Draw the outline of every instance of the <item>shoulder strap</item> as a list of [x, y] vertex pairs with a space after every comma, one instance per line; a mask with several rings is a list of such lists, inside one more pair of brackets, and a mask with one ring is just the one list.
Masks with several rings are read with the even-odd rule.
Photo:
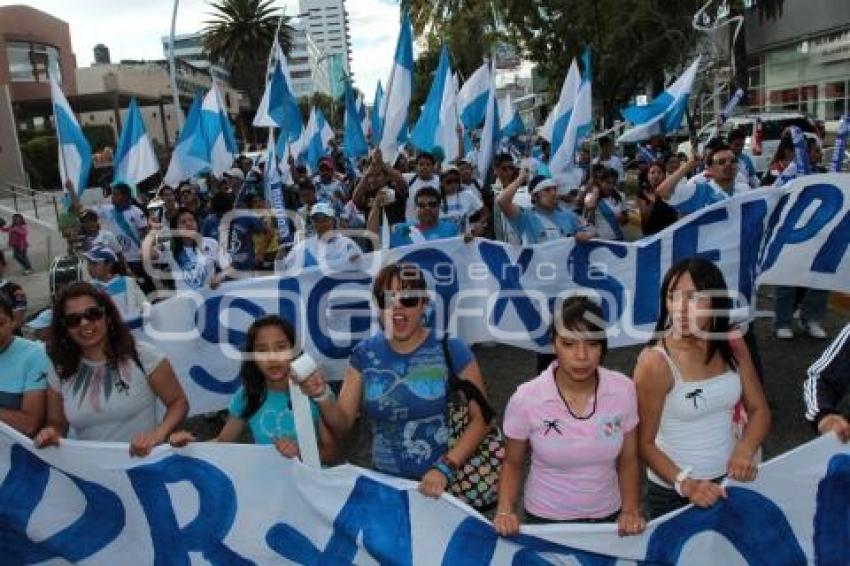
[[444, 357], [448, 371], [448, 384], [451, 391], [463, 393], [468, 402], [475, 402], [479, 407], [484, 418], [487, 423], [491, 422], [495, 417], [495, 413], [486, 398], [478, 387], [473, 383], [458, 376], [453, 365], [448, 344], [448, 337], [446, 334], [441, 341]]
[[667, 363], [671, 371], [674, 381], [679, 382], [683, 381], [680, 370], [676, 364], [663, 345], [654, 345], [651, 349], [661, 354]]

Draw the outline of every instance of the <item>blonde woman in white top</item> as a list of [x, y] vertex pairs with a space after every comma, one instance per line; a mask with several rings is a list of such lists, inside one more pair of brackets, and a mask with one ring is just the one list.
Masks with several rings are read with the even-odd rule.
[[[640, 421], [638, 439], [641, 456], [648, 468], [649, 489], [647, 499], [648, 515], [654, 518], [690, 503], [708, 508], [727, 494], [719, 482], [726, 477], [741, 481], [753, 481], [757, 474], [757, 452], [770, 427], [770, 412], [753, 363], [744, 341], [729, 324], [730, 300], [723, 275], [713, 263], [699, 257], [674, 264], [665, 276], [660, 296], [660, 314], [655, 338], [639, 357], [634, 375], [637, 390]], [[736, 434], [733, 417], [740, 400], [749, 417], [740, 435]]]

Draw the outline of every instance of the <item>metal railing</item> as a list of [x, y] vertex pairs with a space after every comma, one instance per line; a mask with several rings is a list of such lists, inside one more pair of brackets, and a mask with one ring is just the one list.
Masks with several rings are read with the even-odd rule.
[[0, 205], [22, 214], [53, 225], [58, 228], [60, 212], [57, 197], [60, 193], [46, 193], [6, 181], [0, 180]]

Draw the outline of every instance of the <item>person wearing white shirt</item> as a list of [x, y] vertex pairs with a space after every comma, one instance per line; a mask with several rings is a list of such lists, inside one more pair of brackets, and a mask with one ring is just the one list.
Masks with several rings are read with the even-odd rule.
[[143, 244], [143, 257], [148, 261], [167, 265], [176, 290], [201, 290], [207, 287], [215, 288], [220, 281], [221, 262], [219, 258], [220, 250], [216, 239], [200, 236], [197, 214], [190, 209], [182, 208], [176, 213], [175, 226], [169, 237], [155, 246], [155, 241], [160, 234], [158, 225], [154, 226]]
[[297, 243], [282, 260], [275, 260], [275, 271], [280, 274], [296, 274], [306, 268], [319, 265], [322, 269], [329, 269], [333, 271], [339, 271], [355, 267], [362, 253], [358, 245], [352, 240], [336, 232], [335, 227], [337, 219], [335, 209], [329, 203], [319, 202], [312, 206], [310, 220], [315, 230], [315, 234]]
[[624, 167], [621, 159], [613, 153], [613, 143], [610, 137], [605, 136], [598, 139], [600, 151], [600, 155], [593, 159], [592, 165], [601, 164], [609, 169], [613, 169], [617, 174], [617, 183], [619, 184], [625, 181]]
[[416, 165], [417, 169], [417, 173], [410, 173], [403, 175], [407, 184], [407, 198], [405, 212], [405, 217], [408, 222], [417, 222], [417, 211], [415, 201], [416, 194], [421, 189], [427, 186], [432, 187], [439, 190], [440, 181], [435, 172], [436, 161], [433, 155], [422, 151], [417, 157]]
[[459, 169], [453, 165], [449, 165], [441, 173], [442, 202], [440, 209], [440, 218], [450, 221], [456, 225], [459, 233], [475, 236], [482, 236], [486, 223], [486, 216], [473, 223], [471, 219], [480, 212], [484, 215], [488, 214], [482, 202], [471, 190], [458, 190], [461, 185], [461, 177]]
[[679, 181], [696, 168], [699, 162], [698, 158], [692, 158], [661, 183], [656, 190], [656, 194], [683, 215], [691, 213], [726, 199], [731, 196], [749, 191], [749, 185], [736, 183], [737, 168], [738, 164], [737, 159], [727, 144], [721, 144], [714, 149], [706, 170], [706, 176], [702, 179], [695, 177], [690, 180], [684, 185], [679, 185]]
[[754, 163], [748, 155], [743, 153], [743, 149], [746, 137], [745, 131], [739, 129], [735, 129], [730, 132], [728, 136], [728, 143], [732, 151], [738, 159], [739, 163], [737, 173], [736, 182], [749, 185], [752, 189], [760, 186], [760, 179], [758, 178]]
[[110, 248], [96, 247], [85, 253], [84, 257], [88, 260], [90, 274], [92, 278], [92, 284], [108, 294], [119, 311], [124, 321], [140, 316], [147, 301], [146, 297], [134, 279], [125, 274], [123, 266], [119, 263], [117, 255]]

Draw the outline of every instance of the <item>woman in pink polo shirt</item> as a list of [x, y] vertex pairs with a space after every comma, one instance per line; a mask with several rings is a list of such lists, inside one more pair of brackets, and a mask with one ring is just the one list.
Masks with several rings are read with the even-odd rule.
[[494, 523], [496, 530], [503, 536], [517, 534], [520, 524], [515, 505], [520, 489], [527, 452], [531, 449], [531, 463], [524, 491], [525, 518], [531, 523], [570, 522], [617, 522], [620, 535], [638, 534], [644, 530], [646, 523], [640, 512], [639, 468], [636, 429], [638, 421], [636, 395], [634, 383], [625, 375], [600, 366], [607, 348], [602, 309], [586, 297], [572, 297], [564, 301], [553, 325], [552, 336], [556, 359], [542, 374], [519, 387], [509, 401], [505, 413], [506, 456], [501, 473], [498, 505]]

